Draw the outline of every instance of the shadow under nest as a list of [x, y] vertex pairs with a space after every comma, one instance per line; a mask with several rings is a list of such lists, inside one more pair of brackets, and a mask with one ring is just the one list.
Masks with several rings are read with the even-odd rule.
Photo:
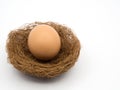
[[[46, 23], [39, 22], [36, 22], [32, 23], [25, 25], [24, 26], [10, 32], [8, 36], [7, 44], [6, 44], [8, 56], [9, 62], [17, 69], [25, 73], [29, 74], [33, 76], [45, 78], [52, 78], [61, 74], [65, 72], [73, 66], [77, 60], [78, 57], [80, 52], [80, 43], [76, 36], [73, 33], [70, 28], [67, 27], [63, 25], [57, 24], [59, 23], [49, 22], [44, 22]], [[36, 25], [40, 25], [41, 24], [46, 24], [52, 26], [58, 33], [60, 37], [61, 41], [61, 48], [58, 54], [53, 58], [49, 61], [45, 62], [39, 60], [33, 56], [30, 52], [28, 48], [27, 42], [28, 38], [28, 36], [30, 32]]]

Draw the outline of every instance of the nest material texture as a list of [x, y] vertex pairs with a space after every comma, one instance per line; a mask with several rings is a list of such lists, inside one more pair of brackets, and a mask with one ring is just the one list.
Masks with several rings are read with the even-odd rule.
[[[17, 69], [25, 73], [29, 74], [33, 76], [45, 78], [52, 78], [61, 74], [67, 71], [74, 65], [77, 60], [78, 57], [80, 52], [80, 43], [76, 36], [73, 33], [70, 28], [67, 27], [63, 25], [57, 24], [59, 23], [49, 22], [36, 22], [28, 24], [27, 24], [22, 27], [19, 28], [14, 30], [9, 33], [7, 42], [6, 47], [7, 47], [8, 59], [11, 64]], [[30, 52], [27, 44], [28, 36], [30, 32], [36, 25], [40, 25], [41, 24], [46, 24], [52, 26], [58, 33], [61, 39], [61, 48], [57, 56], [50, 60], [46, 62], [44, 62], [41, 60], [39, 60], [33, 56]]]

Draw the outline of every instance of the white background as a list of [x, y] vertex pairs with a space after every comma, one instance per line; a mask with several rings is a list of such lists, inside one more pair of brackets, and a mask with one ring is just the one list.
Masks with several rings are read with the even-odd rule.
[[[120, 0], [0, 0], [0, 90], [120, 90]], [[45, 80], [34, 78], [31, 77], [23, 74], [15, 69], [8, 63], [7, 59], [7, 55], [5, 49], [6, 41], [8, 33], [12, 30], [26, 23], [30, 23], [35, 21], [52, 21], [57, 22], [61, 24], [64, 24], [73, 29], [74, 32], [77, 36], [81, 42], [82, 47], [80, 56], [78, 60], [78, 61], [73, 68], [68, 71], [68, 72], [61, 76], [51, 80]]]

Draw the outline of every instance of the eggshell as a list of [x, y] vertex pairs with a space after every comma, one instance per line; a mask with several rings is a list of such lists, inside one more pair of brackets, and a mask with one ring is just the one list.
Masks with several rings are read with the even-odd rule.
[[59, 34], [58, 34], [54, 28], [48, 25], [42, 24], [43, 25], [38, 25], [33, 28], [30, 33], [28, 37], [28, 46], [31, 53], [37, 58], [41, 60], [48, 60], [54, 57], [58, 54], [59, 51], [61, 46], [61, 42]]

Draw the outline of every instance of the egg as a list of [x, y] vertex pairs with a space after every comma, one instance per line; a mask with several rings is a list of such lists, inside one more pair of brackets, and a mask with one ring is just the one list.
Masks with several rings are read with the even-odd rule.
[[40, 60], [49, 60], [53, 58], [57, 55], [60, 50], [61, 46], [61, 42], [60, 37], [56, 30], [52, 27], [48, 25], [44, 24], [40, 24], [42, 25], [38, 25], [34, 27], [31, 31], [28, 36], [28, 47], [30, 51], [33, 55], [34, 56]]

